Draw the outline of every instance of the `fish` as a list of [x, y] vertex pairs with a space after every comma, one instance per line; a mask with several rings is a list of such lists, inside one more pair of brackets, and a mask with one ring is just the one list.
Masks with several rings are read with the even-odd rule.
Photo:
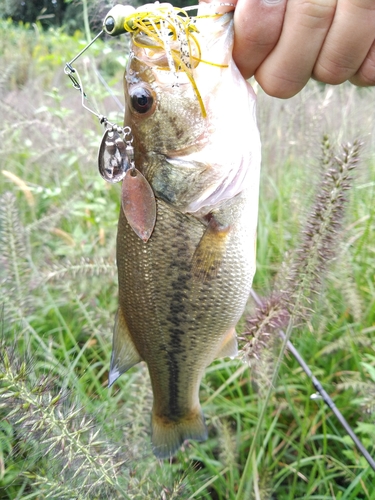
[[[129, 57], [124, 78], [125, 114], [124, 126], [131, 128], [134, 151], [133, 174], [127, 173], [130, 183], [125, 190], [126, 178], [123, 182], [123, 197], [137, 184], [140, 195], [134, 195], [133, 209], [148, 233], [145, 238], [136, 229], [123, 204], [118, 223], [117, 250], [119, 305], [115, 321], [109, 377], [110, 386], [119, 376], [141, 361], [147, 363], [153, 394], [151, 425], [152, 450], [159, 459], [172, 457], [186, 440], [205, 441], [208, 433], [199, 398], [200, 384], [206, 368], [217, 358], [237, 356], [238, 348], [235, 328], [246, 306], [256, 266], [255, 250], [258, 207], [261, 147], [256, 118], [256, 96], [251, 86], [241, 75], [232, 58], [233, 36], [233, 12], [217, 14], [202, 5], [193, 20], [169, 4], [149, 4], [140, 8], [124, 21], [129, 31], [133, 30]], [[148, 210], [155, 212], [154, 216], [148, 217]]]

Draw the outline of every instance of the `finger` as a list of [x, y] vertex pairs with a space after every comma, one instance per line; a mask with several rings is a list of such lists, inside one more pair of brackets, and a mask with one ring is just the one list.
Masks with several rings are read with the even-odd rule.
[[325, 83], [336, 84], [342, 83], [352, 77], [358, 70], [364, 61], [375, 38], [375, 4], [374, 0], [338, 0], [338, 4], [333, 22], [313, 71], [314, 78]]
[[375, 85], [375, 43], [374, 41], [367, 56], [365, 60], [357, 72], [350, 80], [354, 85], [361, 86], [366, 86]]
[[211, 5], [215, 8], [210, 12], [215, 14], [219, 13], [222, 14], [233, 11], [235, 9], [237, 2], [237, 0], [225, 0], [218, 2], [215, 0], [199, 0], [199, 6], [203, 6], [205, 4], [213, 4]]
[[279, 41], [274, 49], [256, 71], [255, 76], [262, 88], [269, 94], [276, 97], [286, 98], [294, 95], [302, 89], [310, 78], [317, 59], [334, 17], [337, 0], [288, 0], [282, 30]]
[[234, 16], [235, 34], [234, 39], [233, 58], [244, 77], [248, 78], [253, 75], [258, 67], [275, 46], [280, 36], [286, 4], [288, 0], [238, 0]]

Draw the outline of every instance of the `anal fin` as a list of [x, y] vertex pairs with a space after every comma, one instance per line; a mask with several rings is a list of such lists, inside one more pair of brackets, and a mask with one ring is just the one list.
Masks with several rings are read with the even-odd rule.
[[217, 352], [214, 359], [228, 357], [233, 358], [237, 356], [238, 352], [238, 346], [236, 332], [233, 326], [228, 332], [221, 343]]
[[222, 226], [215, 220], [214, 216], [211, 216], [207, 227], [194, 253], [192, 261], [192, 268], [194, 276], [202, 281], [206, 281], [216, 277], [219, 271], [225, 251], [225, 248], [230, 231], [230, 226]]
[[113, 336], [112, 354], [111, 359], [109, 374], [108, 386], [111, 386], [117, 379], [120, 375], [142, 360], [131, 338], [129, 331], [122, 313], [120, 307], [116, 315]]

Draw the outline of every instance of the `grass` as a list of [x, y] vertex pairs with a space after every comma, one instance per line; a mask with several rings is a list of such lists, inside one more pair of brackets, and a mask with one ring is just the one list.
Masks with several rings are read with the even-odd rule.
[[[79, 96], [63, 73], [63, 65], [83, 47], [80, 34], [70, 37], [59, 31], [45, 33], [3, 22], [0, 30], [2, 73], [0, 106], [2, 119], [0, 158], [0, 283], [1, 293], [0, 410], [0, 499], [56, 498], [197, 499], [234, 500], [263, 499], [375, 499], [374, 474], [323, 402], [311, 397], [316, 390], [291, 355], [285, 352], [275, 385], [269, 390], [280, 345], [276, 338], [255, 356], [243, 360], [218, 360], [208, 368], [200, 390], [209, 429], [208, 442], [187, 444], [170, 463], [157, 461], [151, 453], [149, 421], [152, 397], [147, 371], [142, 364], [132, 369], [110, 389], [106, 387], [111, 348], [112, 327], [117, 303], [116, 271], [114, 261], [117, 217], [120, 207], [118, 186], [107, 186], [96, 171], [96, 154], [102, 132], [98, 122], [80, 107]], [[339, 143], [359, 139], [364, 142], [342, 226], [333, 239], [334, 259], [318, 273], [322, 283], [312, 297], [303, 318], [294, 323], [291, 340], [373, 456], [375, 439], [375, 281], [374, 267], [375, 217], [375, 122], [372, 112], [375, 89], [357, 89], [349, 85], [327, 88], [312, 81], [302, 93], [286, 102], [272, 99], [259, 92], [258, 114], [263, 143], [263, 159], [258, 236], [258, 268], [253, 289], [265, 299], [281, 291], [302, 239], [302, 231], [321, 186], [320, 174], [325, 162], [321, 147], [323, 135], [328, 133], [333, 149], [339, 154]], [[90, 94], [101, 112], [121, 124], [121, 117], [106, 90], [98, 84], [94, 62], [119, 96], [126, 49], [97, 41], [79, 68]], [[250, 301], [241, 326], [244, 348], [249, 340], [247, 318], [254, 317], [254, 304]]]

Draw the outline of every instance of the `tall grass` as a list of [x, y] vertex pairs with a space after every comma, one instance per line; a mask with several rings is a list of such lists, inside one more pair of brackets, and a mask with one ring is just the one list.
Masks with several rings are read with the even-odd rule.
[[[314, 396], [316, 390], [289, 353], [285, 353], [275, 385], [269, 390], [281, 342], [274, 338], [249, 358], [248, 318], [253, 318], [255, 306], [250, 300], [240, 330], [244, 357], [236, 360], [218, 360], [208, 368], [200, 391], [209, 429], [208, 442], [187, 444], [170, 463], [157, 461], [151, 453], [149, 421], [152, 397], [147, 371], [141, 364], [122, 376], [114, 388], [107, 388], [113, 321], [117, 303], [116, 271], [114, 261], [117, 217], [120, 207], [118, 187], [105, 184], [96, 172], [96, 153], [102, 132], [97, 121], [80, 108], [80, 97], [63, 73], [62, 66], [84, 46], [81, 34], [69, 38], [61, 32], [42, 33], [31, 28], [1, 23], [2, 73], [0, 107], [2, 120], [0, 156], [0, 261], [1, 315], [0, 386], [0, 499], [22, 498], [237, 499], [257, 499], [375, 499], [374, 474], [323, 402]], [[292, 340], [373, 456], [374, 450], [375, 343], [374, 198], [375, 191], [373, 89], [357, 89], [348, 85], [333, 88], [311, 82], [303, 92], [289, 101], [279, 101], [258, 93], [258, 114], [263, 143], [263, 159], [258, 236], [258, 269], [253, 287], [261, 297], [280, 297], [302, 239], [302, 231], [317, 198], [322, 192], [321, 173], [331, 159], [321, 153], [323, 135], [330, 137], [329, 154], [340, 155], [340, 144], [358, 139], [364, 143], [348, 199], [345, 218], [333, 238], [334, 260], [319, 270], [319, 293], [314, 293], [292, 332]], [[117, 94], [121, 93], [122, 70], [127, 48], [98, 41], [80, 67], [88, 92], [101, 112], [121, 124], [121, 116], [104, 88], [97, 82], [97, 66]], [[253, 452], [249, 455], [257, 425], [259, 430]]]

